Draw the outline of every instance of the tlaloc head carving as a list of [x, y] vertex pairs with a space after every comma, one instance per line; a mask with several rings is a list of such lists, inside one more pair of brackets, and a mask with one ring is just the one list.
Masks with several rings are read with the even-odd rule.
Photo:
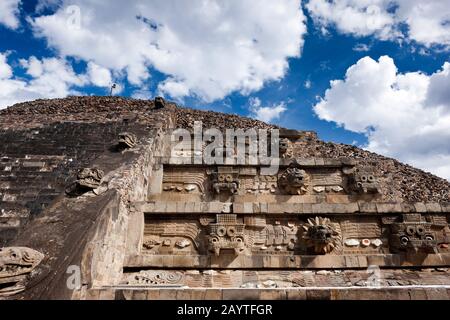
[[120, 146], [126, 148], [132, 148], [136, 146], [137, 142], [137, 137], [133, 133], [127, 132], [121, 132], [120, 134], [119, 132], [119, 137], [118, 141]]
[[232, 249], [236, 255], [240, 253], [244, 250], [245, 246], [245, 240], [244, 229], [245, 225], [237, 222], [236, 215], [232, 214], [218, 214], [216, 223], [209, 224], [210, 231], [209, 229], [208, 246], [209, 250], [215, 253], [216, 257], [220, 255], [221, 249]]
[[44, 257], [42, 253], [29, 248], [21, 247], [7, 247], [3, 248], [0, 248], [0, 296], [7, 296], [16, 294], [24, 290], [28, 275], [40, 264]]
[[390, 246], [395, 251], [409, 251], [416, 252], [420, 251], [428, 253], [437, 253], [437, 230], [442, 230], [444, 226], [434, 225], [433, 223], [425, 221], [422, 216], [415, 214], [410, 214], [408, 215], [404, 214], [401, 222], [396, 222], [391, 224], [390, 229], [391, 233], [390, 238]]
[[279, 186], [285, 190], [289, 194], [293, 195], [297, 195], [306, 194], [309, 183], [309, 177], [305, 170], [303, 170], [297, 167], [290, 167], [280, 175], [278, 182]]
[[359, 167], [361, 168], [354, 168], [349, 175], [348, 181], [349, 189], [354, 192], [362, 194], [374, 194], [379, 193], [379, 188], [380, 190], [379, 184], [374, 172], [371, 168]]
[[325, 254], [329, 253], [334, 250], [337, 245], [337, 238], [339, 234], [332, 225], [329, 219], [320, 217], [315, 217], [315, 219], [308, 219], [308, 223], [303, 226], [304, 232], [303, 238], [306, 240], [308, 247], [313, 248], [316, 254]]
[[101, 183], [101, 181], [104, 175], [104, 173], [102, 170], [93, 168], [85, 168], [81, 170], [80, 170], [77, 177], [77, 184], [82, 187], [85, 187], [91, 189], [95, 189], [99, 187]]
[[216, 194], [220, 194], [223, 191], [228, 193], [233, 194], [237, 193], [239, 188], [239, 172], [234, 170], [233, 168], [223, 167], [219, 167], [216, 172], [212, 173], [212, 187]]

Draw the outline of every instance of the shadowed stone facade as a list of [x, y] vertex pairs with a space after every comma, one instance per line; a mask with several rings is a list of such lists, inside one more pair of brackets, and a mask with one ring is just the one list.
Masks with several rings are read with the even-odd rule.
[[[225, 114], [185, 109], [163, 100], [147, 101], [108, 97], [71, 97], [66, 99], [40, 100], [14, 106], [0, 112], [0, 248], [0, 298], [17, 299], [368, 299], [376, 298], [405, 299], [449, 298], [450, 238], [450, 184], [445, 180], [390, 159], [351, 146], [322, 142], [314, 132], [281, 129], [255, 120]], [[194, 121], [203, 121], [203, 128], [280, 129], [279, 171], [269, 175], [263, 173], [264, 163], [224, 164], [216, 165], [179, 161], [194, 156], [196, 151], [189, 149], [174, 160], [171, 153], [170, 133], [177, 128], [185, 128], [193, 133]], [[7, 270], [23, 270], [18, 275]], [[16, 253], [25, 252], [22, 259]]]

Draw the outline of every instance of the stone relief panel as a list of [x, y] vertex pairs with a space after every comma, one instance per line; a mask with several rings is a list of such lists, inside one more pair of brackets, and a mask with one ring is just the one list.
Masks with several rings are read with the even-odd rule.
[[221, 166], [199, 167], [187, 167], [165, 166], [164, 170], [162, 191], [166, 193], [195, 194], [204, 196], [208, 199], [223, 199], [238, 195], [292, 195], [296, 196], [333, 194], [340, 195], [358, 195], [373, 199], [380, 192], [380, 184], [374, 174], [369, 170], [352, 167], [341, 168], [337, 167], [303, 167], [297, 164], [286, 167], [280, 167], [279, 173], [274, 175], [262, 175], [260, 168], [248, 166]]
[[383, 234], [380, 219], [376, 217], [357, 217], [359, 218], [347, 219], [343, 219], [341, 222], [341, 228], [343, 236], [344, 253], [357, 254], [372, 254], [381, 253], [384, 251], [388, 252], [388, 241], [387, 236]]
[[163, 192], [172, 192], [190, 194], [204, 194], [207, 189], [207, 177], [205, 169], [201, 168], [183, 168], [170, 167], [164, 168], [163, 181]]
[[126, 284], [130, 285], [151, 287], [153, 286], [158, 287], [162, 286], [166, 287], [175, 286], [179, 286], [183, 284], [185, 279], [184, 273], [176, 271], [159, 271], [147, 270], [143, 270], [138, 273], [134, 273], [126, 275]]
[[177, 216], [170, 216], [163, 220], [148, 216], [145, 221], [142, 254], [151, 255], [224, 256], [281, 256], [304, 255], [310, 256], [321, 255], [372, 255], [408, 252], [420, 252], [428, 254], [449, 252], [450, 229], [445, 215], [426, 215], [414, 214], [394, 215], [382, 217], [372, 216], [361, 217], [337, 216], [325, 216], [295, 217], [267, 215], [240, 215], [229, 213], [211, 215], [203, 215], [181, 219]]
[[192, 219], [175, 221], [174, 217], [164, 220], [147, 218], [145, 224], [142, 250], [142, 254], [203, 255], [267, 255], [308, 254], [317, 255], [328, 254], [342, 254], [342, 234], [340, 224], [332, 221], [328, 218], [316, 217], [305, 220], [301, 220], [297, 218], [273, 217], [260, 215], [250, 216], [239, 216], [235, 214], [218, 214], [214, 216], [200, 216], [197, 221]]
[[172, 221], [170, 220], [146, 220], [144, 229], [143, 246], [143, 253], [148, 254], [196, 254], [203, 251], [202, 242], [200, 235], [202, 230], [197, 221], [187, 220]]
[[448, 246], [450, 239], [449, 227], [446, 221], [439, 216], [424, 216], [420, 214], [404, 214], [396, 219], [390, 218], [383, 218], [383, 224], [388, 227], [387, 230], [389, 233], [389, 245], [392, 252], [410, 252], [415, 253], [419, 252], [428, 253], [448, 252]]

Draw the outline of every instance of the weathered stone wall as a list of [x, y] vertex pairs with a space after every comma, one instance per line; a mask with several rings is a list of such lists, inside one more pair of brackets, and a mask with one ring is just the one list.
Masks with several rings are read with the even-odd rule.
[[[130, 164], [123, 166], [112, 172], [104, 179], [108, 184], [108, 188], [119, 191], [117, 200], [112, 201], [111, 206], [104, 211], [95, 227], [94, 235], [90, 238], [82, 259], [82, 274], [84, 286], [79, 290], [74, 292], [73, 299], [94, 299], [99, 298], [97, 288], [119, 285], [122, 276], [125, 257], [128, 251], [127, 246], [128, 236], [135, 233], [128, 228], [136, 228], [136, 224], [130, 222], [130, 203], [139, 199], [146, 198], [148, 191], [148, 181], [152, 176], [152, 172], [155, 165], [155, 154], [158, 154], [161, 131], [145, 142], [136, 152], [140, 156]], [[108, 293], [103, 292], [102, 298], [114, 299], [114, 290]]]

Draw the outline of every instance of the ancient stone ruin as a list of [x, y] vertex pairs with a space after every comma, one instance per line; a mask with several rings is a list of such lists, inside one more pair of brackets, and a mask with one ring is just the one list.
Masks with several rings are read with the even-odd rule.
[[[450, 182], [390, 159], [351, 146], [322, 142], [313, 131], [288, 130], [238, 116], [182, 108], [161, 98], [151, 101], [106, 97], [71, 97], [66, 99], [40, 100], [16, 105], [0, 112], [0, 299], [384, 299], [418, 299], [449, 298], [450, 238]], [[261, 161], [210, 163], [201, 159], [208, 147], [208, 138], [197, 148], [183, 139], [183, 148], [173, 154], [173, 131], [181, 127], [194, 142], [196, 121], [201, 121], [203, 128], [234, 129], [267, 129], [271, 139], [278, 131], [277, 170], [268, 174], [268, 163]], [[237, 152], [235, 146], [229, 144], [215, 150], [215, 157], [233, 159]], [[253, 145], [246, 139], [246, 147]]]

